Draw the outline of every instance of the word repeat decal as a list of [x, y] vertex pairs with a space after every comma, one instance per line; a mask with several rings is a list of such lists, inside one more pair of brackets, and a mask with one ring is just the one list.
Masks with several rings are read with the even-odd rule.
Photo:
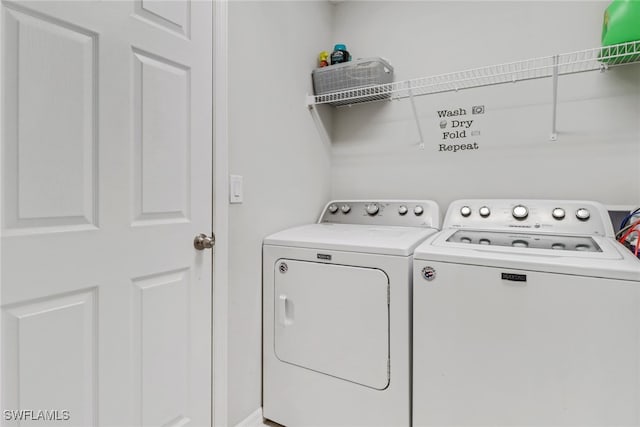
[[475, 105], [468, 109], [461, 107], [454, 109], [443, 109], [436, 112], [437, 116], [440, 120], [439, 127], [441, 134], [440, 142], [438, 145], [438, 152], [455, 152], [470, 150], [477, 150], [481, 147], [477, 142], [481, 135], [481, 133], [478, 127], [479, 116], [485, 115], [485, 105]]

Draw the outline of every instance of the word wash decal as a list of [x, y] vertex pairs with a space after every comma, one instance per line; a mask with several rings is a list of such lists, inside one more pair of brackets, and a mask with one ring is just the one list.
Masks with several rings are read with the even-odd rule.
[[478, 115], [483, 115], [485, 112], [485, 105], [477, 105], [470, 108], [443, 109], [436, 111], [439, 122], [439, 127], [441, 134], [440, 142], [438, 145], [438, 151], [443, 152], [455, 152], [470, 150], [478, 150], [480, 147], [477, 141], [482, 133], [478, 128]]

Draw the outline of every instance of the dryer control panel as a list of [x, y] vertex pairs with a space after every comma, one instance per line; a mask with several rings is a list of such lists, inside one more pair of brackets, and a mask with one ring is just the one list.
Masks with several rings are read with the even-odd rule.
[[604, 236], [613, 237], [613, 228], [606, 208], [598, 202], [588, 201], [561, 200], [475, 199], [453, 201], [446, 212], [443, 228], [468, 228], [472, 229], [535, 232], [549, 232], [565, 234]]
[[318, 222], [323, 223], [357, 224], [368, 225], [400, 226], [440, 228], [440, 211], [436, 202], [428, 200], [410, 200], [406, 201], [390, 200], [334, 200], [327, 204]]

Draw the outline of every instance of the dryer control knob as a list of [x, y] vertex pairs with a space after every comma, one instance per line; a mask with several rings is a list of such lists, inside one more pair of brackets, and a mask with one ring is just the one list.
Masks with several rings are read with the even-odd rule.
[[527, 218], [528, 214], [528, 208], [525, 206], [521, 205], [517, 205], [512, 209], [512, 213], [513, 217], [519, 220], [521, 220]]
[[348, 205], [346, 204], [341, 206], [341, 211], [345, 214], [349, 213], [351, 209], [352, 208]]
[[489, 207], [485, 206], [481, 206], [483, 207], [480, 207], [479, 212], [480, 216], [485, 218], [489, 216], [491, 212]]
[[423, 214], [424, 212], [424, 208], [422, 206], [418, 205], [419, 206], [415, 206], [414, 210], [414, 214], [417, 216], [419, 216]]
[[374, 216], [379, 212], [379, 208], [378, 204], [374, 203], [371, 203], [366, 206], [366, 211], [369, 215]]
[[399, 215], [404, 216], [406, 213], [407, 215], [408, 210], [407, 206], [403, 205], [401, 205], [398, 209], [398, 211]]
[[552, 212], [552, 217], [555, 219], [560, 220], [565, 218], [565, 210], [562, 208], [554, 208]]
[[329, 212], [333, 214], [335, 214], [338, 210], [338, 206], [335, 204], [331, 204], [328, 208]]
[[576, 216], [579, 220], [584, 221], [588, 220], [590, 217], [590, 212], [585, 208], [581, 208], [576, 211]]
[[471, 215], [472, 211], [470, 207], [468, 206], [464, 206], [460, 208], [460, 214], [464, 217], [468, 217]]

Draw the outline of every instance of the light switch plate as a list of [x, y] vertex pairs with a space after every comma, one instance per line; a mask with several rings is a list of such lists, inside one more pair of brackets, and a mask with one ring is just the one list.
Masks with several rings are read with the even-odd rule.
[[239, 175], [230, 175], [229, 186], [230, 184], [229, 191], [230, 203], [232, 204], [243, 203], [243, 177]]

